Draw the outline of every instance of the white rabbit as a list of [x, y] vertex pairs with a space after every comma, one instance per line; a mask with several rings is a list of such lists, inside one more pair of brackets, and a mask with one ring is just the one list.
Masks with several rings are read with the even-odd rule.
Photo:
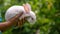
[[30, 16], [31, 17], [27, 18], [27, 21], [32, 24], [36, 21], [36, 17], [35, 13], [31, 11], [31, 6], [27, 3], [27, 4], [22, 5], [24, 6], [13, 6], [9, 8], [6, 12], [5, 17], [6, 21], [7, 21], [13, 17], [17, 14], [21, 13], [22, 11], [23, 13], [23, 15], [18, 19], [23, 19], [21, 18], [26, 17]]

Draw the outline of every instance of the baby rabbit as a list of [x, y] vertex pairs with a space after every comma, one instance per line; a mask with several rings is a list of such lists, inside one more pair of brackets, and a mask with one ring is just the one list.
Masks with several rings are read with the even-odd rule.
[[[25, 16], [26, 18], [26, 19], [30, 24], [34, 24], [36, 20], [36, 16], [34, 12], [32, 10], [31, 12], [31, 8], [30, 4], [26, 3], [27, 4], [23, 4], [23, 6], [13, 6], [9, 8], [6, 12], [5, 17], [6, 22], [7, 21], [16, 15], [22, 12], [23, 12], [23, 15], [18, 19], [20, 20], [24, 18]], [[19, 24], [18, 22], [18, 26], [21, 26], [21, 20]]]

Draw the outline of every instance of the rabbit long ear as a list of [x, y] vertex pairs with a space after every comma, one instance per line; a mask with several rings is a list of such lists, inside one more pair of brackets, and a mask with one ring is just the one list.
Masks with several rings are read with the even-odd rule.
[[29, 11], [31, 11], [31, 7], [29, 3], [26, 3], [27, 8], [28, 6]]
[[23, 6], [26, 12], [30, 12], [31, 11], [31, 7], [30, 4], [26, 3], [27, 4], [23, 4]]

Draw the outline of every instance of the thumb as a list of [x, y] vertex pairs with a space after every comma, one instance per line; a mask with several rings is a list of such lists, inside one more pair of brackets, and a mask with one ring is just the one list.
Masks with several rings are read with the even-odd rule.
[[23, 13], [24, 12], [20, 13], [8, 20], [12, 22], [18, 20], [20, 16], [21, 17]]

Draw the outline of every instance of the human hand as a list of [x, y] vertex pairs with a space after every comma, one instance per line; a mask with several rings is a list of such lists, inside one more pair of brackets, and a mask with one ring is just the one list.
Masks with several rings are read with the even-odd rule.
[[18, 21], [19, 17], [21, 17], [23, 13], [23, 12], [19, 14], [18, 14], [14, 17], [13, 17], [10, 19], [8, 21], [13, 23], [17, 21]]

